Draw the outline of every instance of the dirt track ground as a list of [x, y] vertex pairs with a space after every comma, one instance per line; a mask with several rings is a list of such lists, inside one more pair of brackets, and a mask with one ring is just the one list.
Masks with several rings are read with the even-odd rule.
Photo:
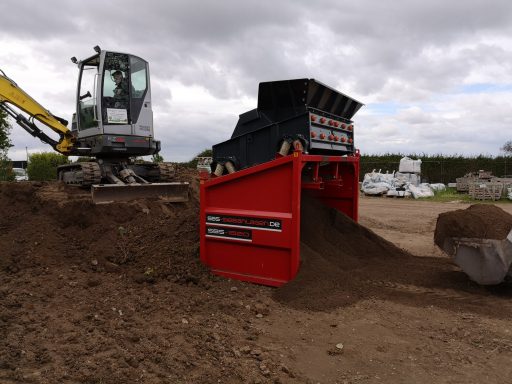
[[[196, 200], [181, 208], [152, 204], [115, 207], [95, 222], [80, 212], [85, 208], [94, 214], [95, 208], [74, 198], [69, 202], [75, 211], [74, 215], [55, 214], [55, 201], [68, 191], [45, 186], [28, 191], [13, 191], [3, 186], [4, 215], [0, 219], [1, 266], [0, 275], [0, 383], [378, 383], [512, 383], [512, 288], [508, 285], [494, 289], [476, 288], [456, 267], [446, 264], [439, 279], [448, 281], [447, 285], [425, 286], [388, 281], [385, 276], [371, 284], [381, 284], [383, 293], [331, 311], [311, 311], [294, 309], [273, 299], [274, 289], [212, 277], [197, 264]], [[382, 198], [361, 198], [360, 223], [429, 264], [445, 257], [433, 244], [433, 231], [438, 213], [468, 207], [458, 203], [438, 203]], [[31, 234], [30, 238], [18, 239], [20, 231]], [[31, 198], [36, 191], [40, 200], [36, 205]], [[502, 205], [504, 209], [512, 214], [512, 205]], [[105, 258], [98, 250], [109, 249]], [[30, 214], [36, 218], [26, 226]], [[149, 231], [149, 239], [141, 233], [145, 229]], [[98, 243], [89, 244], [92, 236]]]

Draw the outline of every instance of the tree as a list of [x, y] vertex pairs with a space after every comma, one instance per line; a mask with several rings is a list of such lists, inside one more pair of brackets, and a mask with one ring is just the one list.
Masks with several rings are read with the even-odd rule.
[[206, 149], [204, 150], [197, 155], [196, 157], [212, 157], [212, 149]]
[[12, 165], [7, 155], [7, 152], [10, 147], [12, 147], [12, 143], [9, 136], [11, 128], [9, 123], [7, 114], [2, 110], [0, 110], [0, 181], [12, 181], [16, 178], [12, 169]]
[[164, 158], [158, 153], [156, 153], [152, 155], [152, 161], [155, 163], [160, 163], [164, 162]]
[[7, 113], [2, 110], [0, 110], [0, 151], [7, 151], [12, 145], [9, 135], [10, 133], [11, 127], [9, 123]]
[[184, 163], [181, 164], [184, 166], [190, 168], [197, 168], [197, 164], [198, 162], [197, 158], [200, 157], [212, 157], [212, 150], [210, 149], [205, 149], [197, 155], [191, 161]]
[[512, 140], [508, 140], [501, 148], [501, 150], [507, 154], [512, 155]]
[[13, 170], [11, 161], [8, 158], [6, 154], [2, 151], [1, 153], [0, 151], [0, 181], [14, 181], [15, 179], [15, 175]]

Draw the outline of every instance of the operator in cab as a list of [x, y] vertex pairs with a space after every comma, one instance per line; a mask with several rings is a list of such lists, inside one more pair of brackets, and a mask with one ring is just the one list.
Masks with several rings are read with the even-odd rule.
[[122, 72], [118, 70], [114, 72], [112, 76], [113, 76], [115, 84], [114, 92], [115, 108], [127, 108], [127, 102], [129, 98], [129, 94], [128, 83], [127, 79], [124, 77]]

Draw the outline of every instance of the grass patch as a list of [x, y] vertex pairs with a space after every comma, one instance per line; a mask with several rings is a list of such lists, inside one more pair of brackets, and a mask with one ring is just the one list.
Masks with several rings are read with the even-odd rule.
[[455, 201], [468, 203], [472, 204], [481, 203], [503, 203], [508, 204], [512, 203], [512, 200], [507, 199], [503, 198], [497, 201], [489, 200], [480, 200], [472, 199], [467, 193], [463, 193], [457, 192], [455, 188], [448, 188], [443, 191], [435, 192], [434, 197], [426, 198], [422, 200], [427, 200], [437, 202], [451, 202]]

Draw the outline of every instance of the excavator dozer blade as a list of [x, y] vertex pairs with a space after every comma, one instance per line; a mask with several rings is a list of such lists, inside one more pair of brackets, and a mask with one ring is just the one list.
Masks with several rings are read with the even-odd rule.
[[189, 198], [188, 194], [189, 188], [189, 183], [172, 182], [170, 183], [159, 183], [137, 184], [122, 185], [108, 184], [93, 185], [91, 189], [92, 199], [95, 204], [103, 204], [121, 201], [126, 201], [147, 198], [156, 198], [168, 202], [186, 202]]

